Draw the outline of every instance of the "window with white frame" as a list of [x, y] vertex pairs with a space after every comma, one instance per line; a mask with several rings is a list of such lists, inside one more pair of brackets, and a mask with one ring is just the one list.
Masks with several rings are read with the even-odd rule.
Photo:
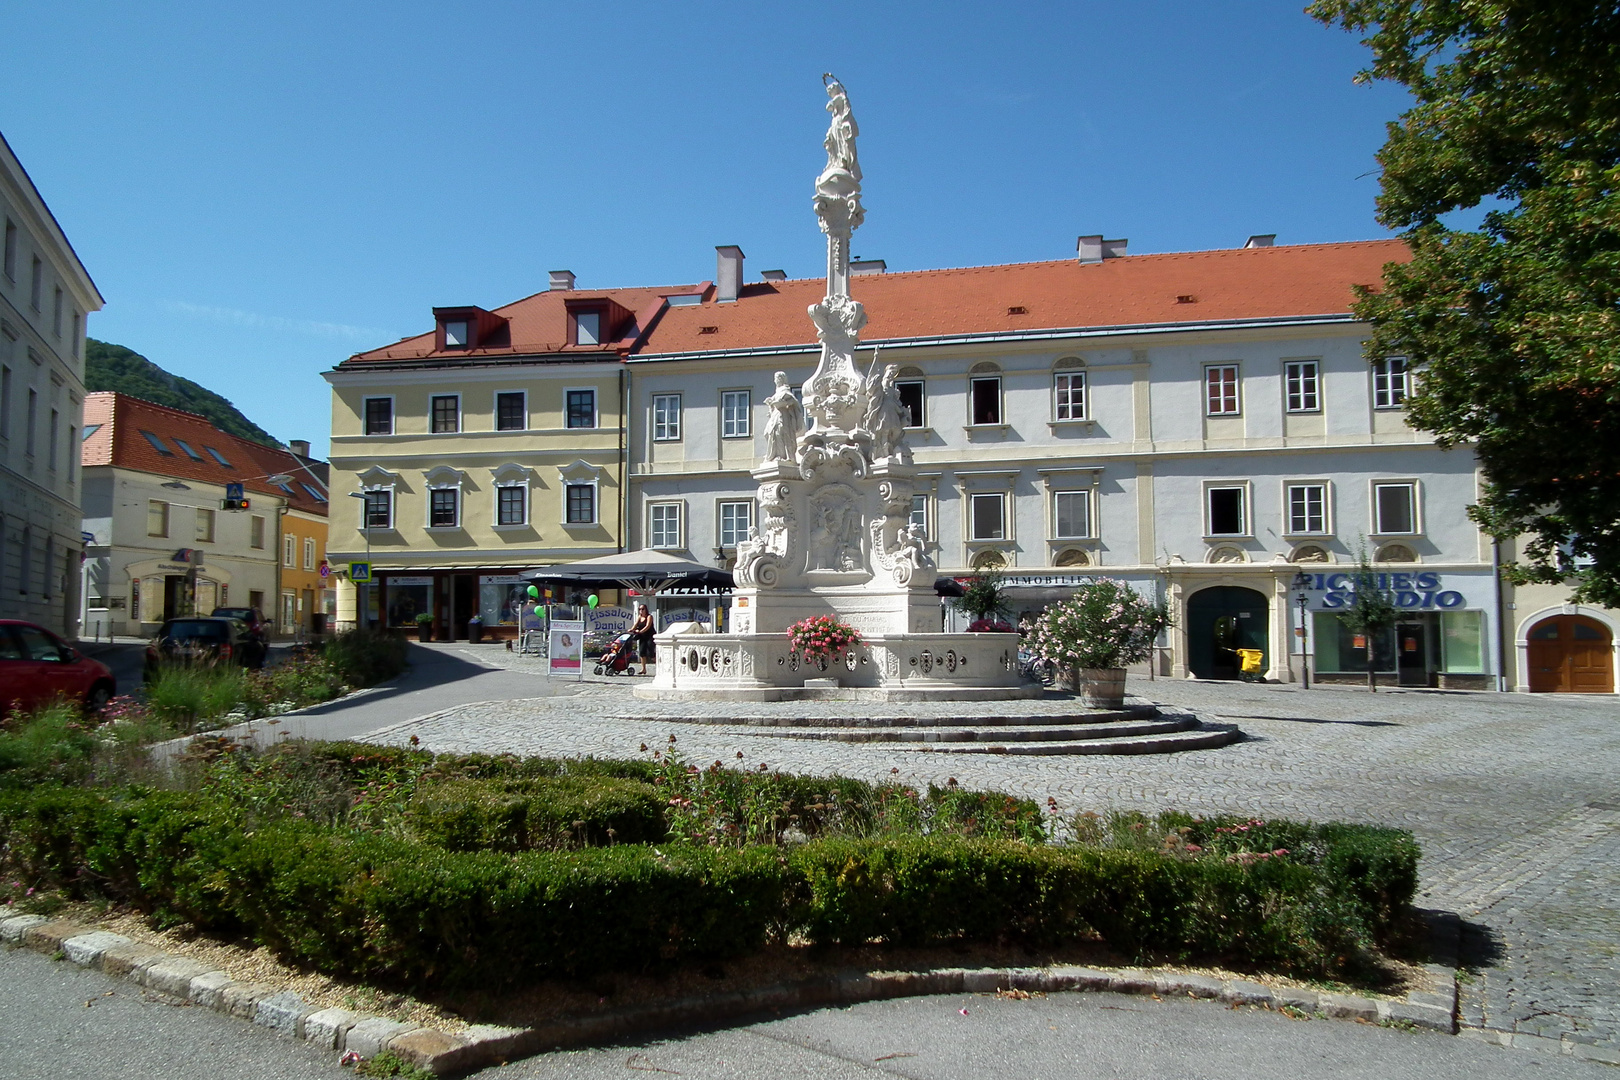
[[316, 569], [316, 540], [311, 537], [305, 537], [303, 541], [303, 570], [312, 571]]
[[1381, 535], [1409, 535], [1418, 532], [1416, 492], [1416, 483], [1408, 482], [1377, 483], [1373, 485], [1374, 503], [1374, 532]]
[[458, 488], [429, 488], [429, 515], [428, 528], [455, 528], [459, 526], [460, 493]]
[[575, 313], [574, 319], [575, 325], [575, 343], [579, 345], [593, 345], [600, 344], [601, 336], [601, 313], [597, 311], [580, 311]]
[[1247, 487], [1240, 486], [1213, 486], [1206, 488], [1206, 536], [1239, 536], [1248, 535], [1247, 512]]
[[1089, 418], [1086, 395], [1087, 387], [1086, 371], [1077, 369], [1055, 371], [1053, 377], [1053, 419], [1057, 421], [1085, 420]]
[[497, 392], [495, 403], [495, 429], [499, 431], [519, 431], [528, 429], [527, 393], [523, 391]]
[[718, 546], [732, 548], [748, 538], [749, 531], [753, 523], [753, 504], [751, 500], [727, 501], [718, 503]]
[[1054, 538], [1066, 539], [1075, 538], [1088, 538], [1092, 536], [1091, 492], [1087, 490], [1061, 491], [1053, 493], [1053, 510]]
[[910, 516], [907, 526], [921, 526], [926, 535], [932, 535], [929, 518], [929, 496], [925, 494], [913, 494]]
[[289, 533], [283, 533], [283, 568], [292, 569], [296, 567], [296, 537]]
[[1001, 379], [998, 375], [972, 377], [969, 381], [969, 419], [971, 425], [998, 425], [1002, 423]]
[[682, 547], [681, 536], [681, 504], [676, 502], [649, 503], [649, 546], [656, 549], [677, 549]]
[[1006, 495], [1002, 493], [974, 493], [969, 496], [970, 506], [970, 540], [1006, 540]]
[[432, 395], [431, 400], [431, 433], [456, 433], [460, 431], [460, 396], [456, 394], [448, 395]]
[[1310, 413], [1320, 411], [1319, 361], [1313, 360], [1302, 360], [1285, 362], [1286, 410], [1290, 413]]
[[565, 391], [565, 427], [572, 429], [591, 429], [597, 427], [596, 392], [594, 388], [580, 388]]
[[1237, 364], [1206, 365], [1205, 372], [1206, 416], [1219, 416], [1236, 415], [1240, 413], [1239, 368]]
[[393, 505], [392, 490], [366, 490], [364, 508], [364, 529], [392, 529]]
[[364, 400], [364, 422], [366, 435], [392, 435], [394, 431], [393, 397], [369, 397]]
[[565, 523], [570, 524], [594, 524], [596, 520], [596, 485], [588, 483], [570, 483], [565, 485]]
[[677, 441], [681, 440], [682, 407], [680, 394], [657, 394], [652, 397], [652, 425], [654, 441]]
[[166, 501], [154, 500], [148, 500], [148, 535], [152, 537], [167, 537], [169, 533], [169, 505]]
[[750, 420], [750, 408], [751, 396], [749, 390], [723, 391], [721, 403], [721, 434], [723, 438], [741, 438], [751, 435]]
[[467, 348], [470, 342], [469, 323], [465, 320], [451, 320], [444, 323], [444, 332], [445, 348], [450, 349], [458, 349]]
[[501, 526], [527, 525], [528, 497], [528, 488], [526, 484], [509, 484], [496, 487], [497, 507], [496, 525]]
[[1327, 489], [1324, 483], [1287, 484], [1287, 510], [1286, 531], [1288, 535], [1314, 535], [1327, 533]]
[[1374, 392], [1374, 407], [1380, 409], [1394, 409], [1402, 407], [1410, 391], [1410, 377], [1406, 357], [1388, 357], [1372, 362]]
[[925, 400], [926, 385], [923, 379], [897, 379], [894, 385], [905, 418], [904, 426], [908, 428], [922, 428], [926, 426]]

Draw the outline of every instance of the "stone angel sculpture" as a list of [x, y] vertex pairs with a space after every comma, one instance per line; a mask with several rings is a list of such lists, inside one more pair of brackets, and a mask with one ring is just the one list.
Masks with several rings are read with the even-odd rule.
[[764, 457], [766, 461], [795, 461], [799, 437], [804, 427], [802, 407], [789, 384], [785, 372], [777, 371], [774, 376], [775, 391], [765, 402], [768, 412], [764, 435], [765, 439]]
[[866, 407], [862, 425], [871, 438], [871, 457], [873, 462], [898, 455], [903, 462], [909, 457], [904, 442], [904, 430], [909, 420], [909, 411], [900, 400], [899, 391], [895, 384], [898, 373], [897, 365], [887, 364], [880, 373], [874, 370], [866, 378]]

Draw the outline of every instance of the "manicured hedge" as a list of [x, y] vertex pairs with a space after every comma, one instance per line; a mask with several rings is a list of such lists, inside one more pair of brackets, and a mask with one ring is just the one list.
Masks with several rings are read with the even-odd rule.
[[1405, 832], [1352, 826], [1293, 826], [1309, 859], [1194, 857], [1150, 850], [1106, 849], [933, 836], [817, 840], [791, 848], [628, 844], [571, 851], [459, 852], [436, 844], [328, 829], [286, 819], [248, 830], [201, 797], [166, 792], [39, 789], [0, 795], [0, 857], [8, 870], [38, 883], [130, 902], [165, 919], [187, 919], [206, 929], [245, 931], [282, 954], [326, 971], [402, 981], [487, 985], [517, 979], [739, 954], [788, 935], [815, 943], [1023, 940], [1048, 945], [1096, 933], [1124, 955], [1230, 957], [1319, 976], [1350, 973], [1411, 899], [1418, 850]]
[[515, 780], [450, 780], [418, 787], [405, 815], [416, 836], [452, 850], [510, 852], [658, 842], [666, 836], [663, 801], [652, 784], [609, 777], [574, 775]]

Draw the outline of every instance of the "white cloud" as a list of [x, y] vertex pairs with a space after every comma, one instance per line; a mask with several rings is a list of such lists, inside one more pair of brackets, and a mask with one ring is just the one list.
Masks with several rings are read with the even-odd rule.
[[263, 315], [237, 309], [195, 304], [181, 301], [161, 301], [160, 306], [167, 311], [193, 318], [249, 328], [353, 340], [379, 340], [387, 333], [379, 329], [343, 324]]

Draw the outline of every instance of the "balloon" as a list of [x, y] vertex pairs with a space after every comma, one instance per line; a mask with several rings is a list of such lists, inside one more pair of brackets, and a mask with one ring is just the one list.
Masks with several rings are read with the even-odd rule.
[[599, 597], [595, 594], [591, 594], [588, 598], [588, 605], [591, 609], [595, 609], [599, 603]]
[[531, 598], [538, 599], [540, 595], [539, 589], [533, 585], [527, 587], [527, 595]]

